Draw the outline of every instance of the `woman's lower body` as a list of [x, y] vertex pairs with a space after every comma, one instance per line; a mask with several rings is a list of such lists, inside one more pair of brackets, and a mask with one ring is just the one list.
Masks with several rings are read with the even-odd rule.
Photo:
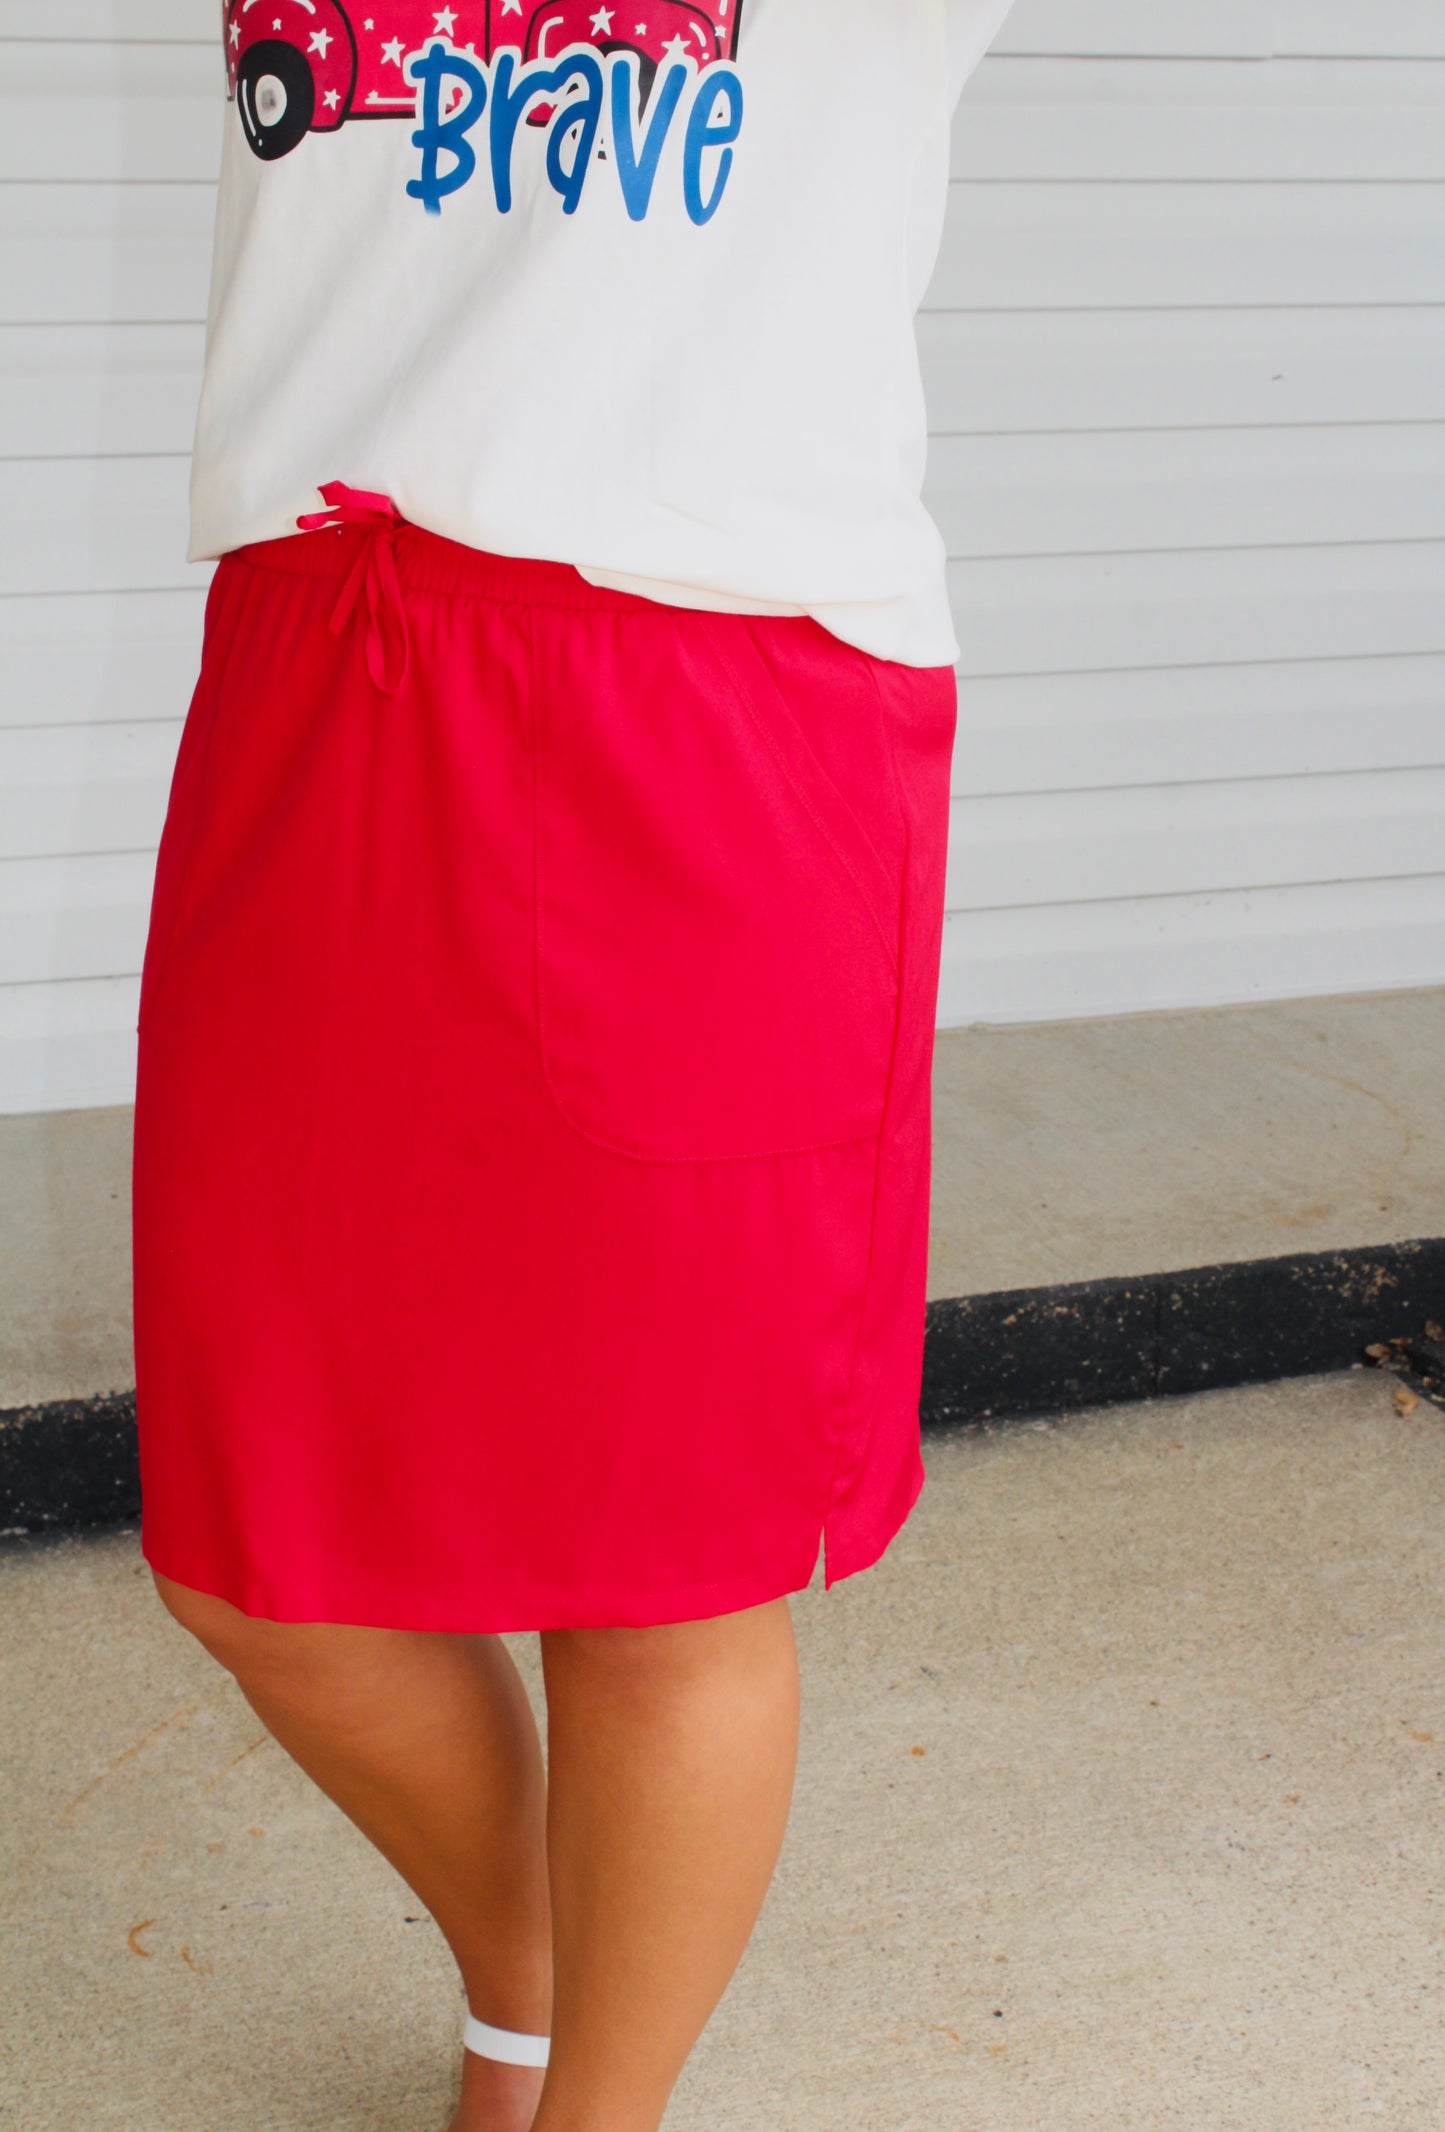
[[[401, 1869], [447, 1931], [480, 2019], [529, 2030], [556, 1982], [555, 2048], [539, 2128], [646, 2132], [745, 1940], [780, 1838], [791, 1774], [796, 1685], [784, 1596], [808, 1582], [822, 1541], [830, 1582], [877, 1559], [916, 1498], [932, 1054], [954, 701], [951, 676], [876, 663], [804, 620], [696, 614], [592, 588], [568, 568], [487, 557], [418, 531], [349, 526], [242, 551], [220, 565], [161, 851], [143, 986], [136, 1136], [136, 1319], [146, 1550], [169, 1604], [233, 1670], [265, 1722]], [[497, 1630], [543, 1631], [552, 1792], [545, 1808], [537, 1739]], [[468, 2129], [527, 2123], [541, 2076], [469, 2065]]]

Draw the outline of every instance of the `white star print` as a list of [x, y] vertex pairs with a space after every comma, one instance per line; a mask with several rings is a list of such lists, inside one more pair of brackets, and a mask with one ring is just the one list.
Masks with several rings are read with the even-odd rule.
[[399, 67], [402, 63], [402, 42], [398, 37], [383, 44], [382, 49], [382, 61], [394, 61]]
[[503, 15], [510, 13], [521, 14], [521, 0], [503, 0], [501, 11]]
[[234, 21], [230, 26], [229, 36], [231, 45], [234, 47], [239, 44], [240, 32], [240, 25]]
[[448, 7], [436, 12], [434, 20], [434, 34], [452, 37], [455, 31], [456, 18], [455, 11]]
[[364, 22], [364, 29], [367, 31], [374, 31], [374, 18], [366, 18]]
[[647, 33], [647, 23], [639, 23], [635, 25], [635, 33], [639, 36], [645, 36]]
[[324, 101], [328, 109], [335, 110], [339, 104], [339, 93], [334, 90], [329, 90], [325, 92]]
[[275, 18], [273, 22], [273, 28], [279, 30], [283, 27], [282, 18]]
[[663, 46], [666, 54], [675, 60], [685, 60], [690, 56], [686, 44], [680, 35], [676, 35]]
[[613, 11], [605, 7], [599, 7], [598, 11], [591, 17], [591, 28], [594, 34], [603, 34], [610, 33], [612, 28]]
[[309, 49], [318, 53], [324, 58], [332, 39], [331, 34], [323, 28], [311, 34]]

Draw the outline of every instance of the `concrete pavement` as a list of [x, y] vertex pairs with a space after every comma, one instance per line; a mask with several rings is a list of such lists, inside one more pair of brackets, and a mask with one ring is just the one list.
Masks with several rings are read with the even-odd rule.
[[[877, 1571], [796, 1603], [807, 1685], [803, 1769], [785, 1859], [753, 1948], [678, 2089], [667, 2132], [1334, 2132], [1439, 2132], [1445, 2121], [1443, 1867], [1445, 1825], [1445, 1414], [1425, 1403], [1397, 1412], [1389, 1377], [1352, 1372], [929, 1441], [930, 1484], [915, 1518]], [[131, 1534], [0, 1547], [4, 1960], [0, 2124], [48, 2132], [434, 2132], [449, 2104], [461, 2007], [436, 1932], [391, 1873], [270, 1744], [234, 1690], [158, 1611]]]
[[1445, 988], [940, 1033], [935, 1056], [935, 1151], [929, 1295], [960, 1296], [1439, 1236], [1445, 1223]]

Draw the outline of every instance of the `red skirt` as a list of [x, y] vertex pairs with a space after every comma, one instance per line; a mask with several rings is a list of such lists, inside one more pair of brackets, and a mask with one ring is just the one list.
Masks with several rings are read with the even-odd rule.
[[135, 1152], [136, 1339], [146, 1555], [164, 1575], [264, 1617], [456, 1631], [660, 1623], [736, 1611], [805, 1585], [824, 1541], [829, 1582], [875, 1561], [916, 1500], [930, 1146], [929, 1095], [955, 701], [952, 675], [876, 662], [806, 619], [708, 615], [591, 587], [570, 567], [486, 556], [412, 527], [317, 531], [235, 552], [218, 566], [160, 852], [142, 986]]

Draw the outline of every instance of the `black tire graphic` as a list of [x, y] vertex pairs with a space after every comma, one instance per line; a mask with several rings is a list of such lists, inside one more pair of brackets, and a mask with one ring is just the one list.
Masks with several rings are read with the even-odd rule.
[[601, 42], [598, 48], [604, 56], [614, 52], [627, 52], [638, 62], [639, 86], [639, 109], [645, 114], [658, 69], [658, 62], [644, 51], [620, 39], [609, 39]]
[[242, 57], [237, 71], [236, 96], [246, 140], [256, 157], [273, 161], [290, 153], [310, 130], [315, 108], [315, 81], [306, 58], [294, 47], [277, 39], [253, 44]]

